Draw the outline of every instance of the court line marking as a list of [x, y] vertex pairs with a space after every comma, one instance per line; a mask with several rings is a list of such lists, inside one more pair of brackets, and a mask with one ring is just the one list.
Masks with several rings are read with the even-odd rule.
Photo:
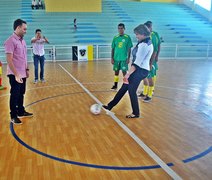
[[[156, 85], [156, 87], [163, 88], [167, 89], [180, 91], [193, 93], [201, 95], [204, 93], [197, 92], [193, 90], [184, 89], [180, 88], [171, 87], [167, 86]], [[53, 85], [43, 86], [35, 87], [25, 90], [28, 91], [29, 91], [37, 89], [50, 88], [60, 86], [66, 86], [73, 85], [76, 83], [71, 83], [67, 84], [59, 84]], [[104, 84], [111, 84], [111, 82], [91, 82], [89, 83], [83, 83], [87, 85], [87, 84], [89, 85]], [[8, 93], [0, 95], [0, 97], [2, 97], [10, 95], [10, 93]], [[212, 93], [210, 94], [211, 93], [207, 93], [206, 96], [212, 96]], [[155, 97], [157, 97], [156, 95]]]
[[[190, 157], [186, 159], [182, 160], [182, 162], [187, 163], [189, 163], [195, 160], [197, 160], [204, 157], [210, 153], [212, 152], [212, 146], [210, 146], [210, 147], [202, 152], [200, 152], [200, 153]], [[81, 93], [85, 93], [84, 91], [82, 92], [78, 92], [70, 93], [62, 94], [54, 96], [47, 97], [42, 99], [40, 99], [27, 105], [26, 107], [29, 107], [30, 106], [38, 103], [44, 101], [54, 98], [63, 96], [67, 96]], [[91, 91], [94, 92], [112, 92], [109, 90], [107, 91]], [[174, 166], [174, 164], [172, 163], [167, 163], [168, 166]], [[140, 169], [143, 169], [143, 166], [141, 166], [142, 168]], [[154, 166], [153, 167], [154, 169]]]
[[[47, 158], [55, 160], [61, 162], [75, 165], [92, 168], [95, 168], [109, 170], [141, 170], [156, 169], [161, 168], [160, 165], [156, 165], [142, 166], [131, 166], [133, 167], [125, 166], [111, 166], [101, 165], [85, 163], [69, 160], [65, 159], [55, 156], [42, 152], [30, 146], [20, 139], [16, 133], [14, 129], [14, 127], [13, 123], [10, 123], [10, 130], [13, 136], [21, 145], [30, 150], [34, 152]], [[168, 166], [174, 166], [173, 163], [167, 163]]]
[[184, 160], [183, 161], [184, 163], [188, 163], [195, 160], [199, 159], [205, 156], [211, 152], [212, 152], [212, 146], [210, 147], [206, 150], [200, 153], [199, 154]]
[[[139, 170], [152, 169], [161, 168], [161, 166], [160, 165], [142, 166], [126, 167], [122, 166], [112, 166], [100, 165], [83, 163], [69, 160], [64, 159], [47, 154], [40, 151], [28, 145], [19, 138], [15, 132], [12, 122], [10, 128], [15, 139], [21, 144], [30, 150], [41, 155], [51, 159], [66, 163], [82, 166], [94, 168], [110, 169], [115, 170]], [[194, 156], [188, 158], [184, 160], [182, 160], [182, 162], [187, 163], [197, 160], [204, 157], [210, 153], [212, 152], [212, 146], [206, 150]], [[84, 91], [82, 92], [72, 93], [56, 95], [57, 96], [52, 96], [41, 99], [38, 100], [27, 105], [26, 107], [28, 107], [30, 106], [38, 103], [44, 101], [54, 98], [64, 96], [76, 94], [81, 93], [85, 93]], [[174, 164], [172, 163], [167, 163], [168, 166], [174, 166]], [[92, 91], [95, 92], [100, 92], [98, 91]], [[106, 91], [101, 91], [104, 92]], [[107, 91], [110, 92], [112, 91]]]
[[[108, 112], [107, 114], [111, 116], [117, 123], [126, 133], [130, 135], [131, 138], [135, 140], [140, 147], [156, 162], [162, 167], [162, 169], [174, 179], [177, 180], [182, 180], [182, 178], [174, 171], [153, 152], [146, 144], [135, 135], [132, 131], [115, 116], [112, 112]], [[76, 82], [91, 98], [95, 100], [98, 104], [103, 105], [88, 89], [84, 87], [80, 81], [79, 81], [70, 73], [60, 64], [58, 65]]]

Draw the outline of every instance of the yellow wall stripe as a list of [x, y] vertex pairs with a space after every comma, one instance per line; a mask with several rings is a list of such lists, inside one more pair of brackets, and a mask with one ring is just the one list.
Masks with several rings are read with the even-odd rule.
[[102, 0], [45, 0], [46, 12], [102, 12]]

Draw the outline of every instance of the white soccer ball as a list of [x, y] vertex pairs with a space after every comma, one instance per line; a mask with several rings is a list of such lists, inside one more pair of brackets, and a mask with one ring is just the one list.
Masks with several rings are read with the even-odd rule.
[[95, 104], [91, 105], [90, 109], [91, 113], [94, 113], [92, 114], [97, 115], [101, 113], [101, 105], [99, 104]]

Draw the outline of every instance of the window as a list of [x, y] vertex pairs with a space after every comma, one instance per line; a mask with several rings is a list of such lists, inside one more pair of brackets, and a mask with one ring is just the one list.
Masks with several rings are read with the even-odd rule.
[[211, 0], [195, 0], [195, 4], [197, 4], [209, 11], [211, 10]]

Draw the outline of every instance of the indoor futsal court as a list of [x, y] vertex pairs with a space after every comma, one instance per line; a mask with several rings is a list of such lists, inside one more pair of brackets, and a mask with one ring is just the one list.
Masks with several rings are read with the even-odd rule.
[[[42, 9], [37, 6], [32, 9], [32, 0], [0, 0], [0, 60], [2, 64], [2, 85], [0, 79], [0, 180], [173, 180], [212, 180], [212, 40], [211, 31], [212, 5], [211, 0], [58, 0], [42, 0]], [[125, 23], [126, 29], [122, 27], [131, 38], [134, 48], [138, 41], [134, 32], [135, 27], [150, 20], [153, 24], [153, 31], [158, 32], [157, 42], [161, 47], [159, 58], [159, 68], [154, 92], [151, 102], [145, 103], [139, 98], [140, 118], [126, 118], [132, 111], [128, 91], [121, 101], [110, 111], [103, 110], [102, 105], [107, 105], [114, 97], [117, 91], [111, 91], [114, 81], [114, 73], [111, 61], [111, 46], [113, 38], [119, 33], [119, 23]], [[23, 35], [27, 45], [27, 54], [25, 52], [25, 45], [21, 46], [22, 54], [27, 55], [28, 65], [25, 70], [31, 74], [27, 80], [24, 104], [27, 112], [33, 113], [33, 117], [26, 117], [22, 119], [23, 125], [13, 124], [14, 117], [10, 118], [10, 86], [7, 74], [7, 60], [5, 54], [4, 42], [13, 32], [13, 21], [20, 18], [27, 22], [27, 33]], [[36, 82], [33, 59], [36, 55], [45, 57], [45, 79], [39, 77], [46, 82]], [[48, 39], [51, 44], [45, 44], [43, 54], [35, 54], [31, 43], [39, 28], [40, 38]], [[96, 115], [91, 112], [90, 107], [98, 103], [101, 107], [101, 112]], [[122, 72], [120, 70], [118, 89], [122, 86], [123, 79]], [[137, 93], [141, 93], [143, 88], [143, 82], [141, 82]], [[6, 88], [1, 90], [1, 86]], [[14, 108], [16, 113], [16, 103]]]
[[[139, 103], [142, 117], [137, 119], [126, 119], [125, 115], [130, 113], [131, 109], [128, 94], [125, 95], [123, 100], [112, 110], [113, 114], [107, 114], [103, 109], [99, 115], [93, 115], [89, 110], [91, 105], [97, 103], [105, 104], [111, 100], [115, 94], [110, 88], [113, 81], [112, 71], [110, 61], [70, 62], [46, 63], [46, 83], [33, 84], [33, 71], [30, 71], [30, 77], [27, 82], [27, 90], [25, 96], [26, 110], [34, 113], [34, 117], [23, 119], [23, 125], [13, 125], [10, 121], [8, 104], [9, 98], [9, 86], [7, 76], [2, 76], [8, 89], [0, 92], [1, 121], [0, 132], [0, 152], [1, 156], [0, 165], [0, 179], [211, 179], [212, 175], [211, 169], [212, 165], [212, 146], [211, 103], [212, 98], [211, 91], [212, 76], [211, 71], [212, 61], [167, 61], [160, 60], [158, 79], [152, 103], [143, 103], [139, 98]], [[33, 64], [29, 64], [30, 70], [33, 69]], [[4, 71], [6, 66], [2, 66]]]

